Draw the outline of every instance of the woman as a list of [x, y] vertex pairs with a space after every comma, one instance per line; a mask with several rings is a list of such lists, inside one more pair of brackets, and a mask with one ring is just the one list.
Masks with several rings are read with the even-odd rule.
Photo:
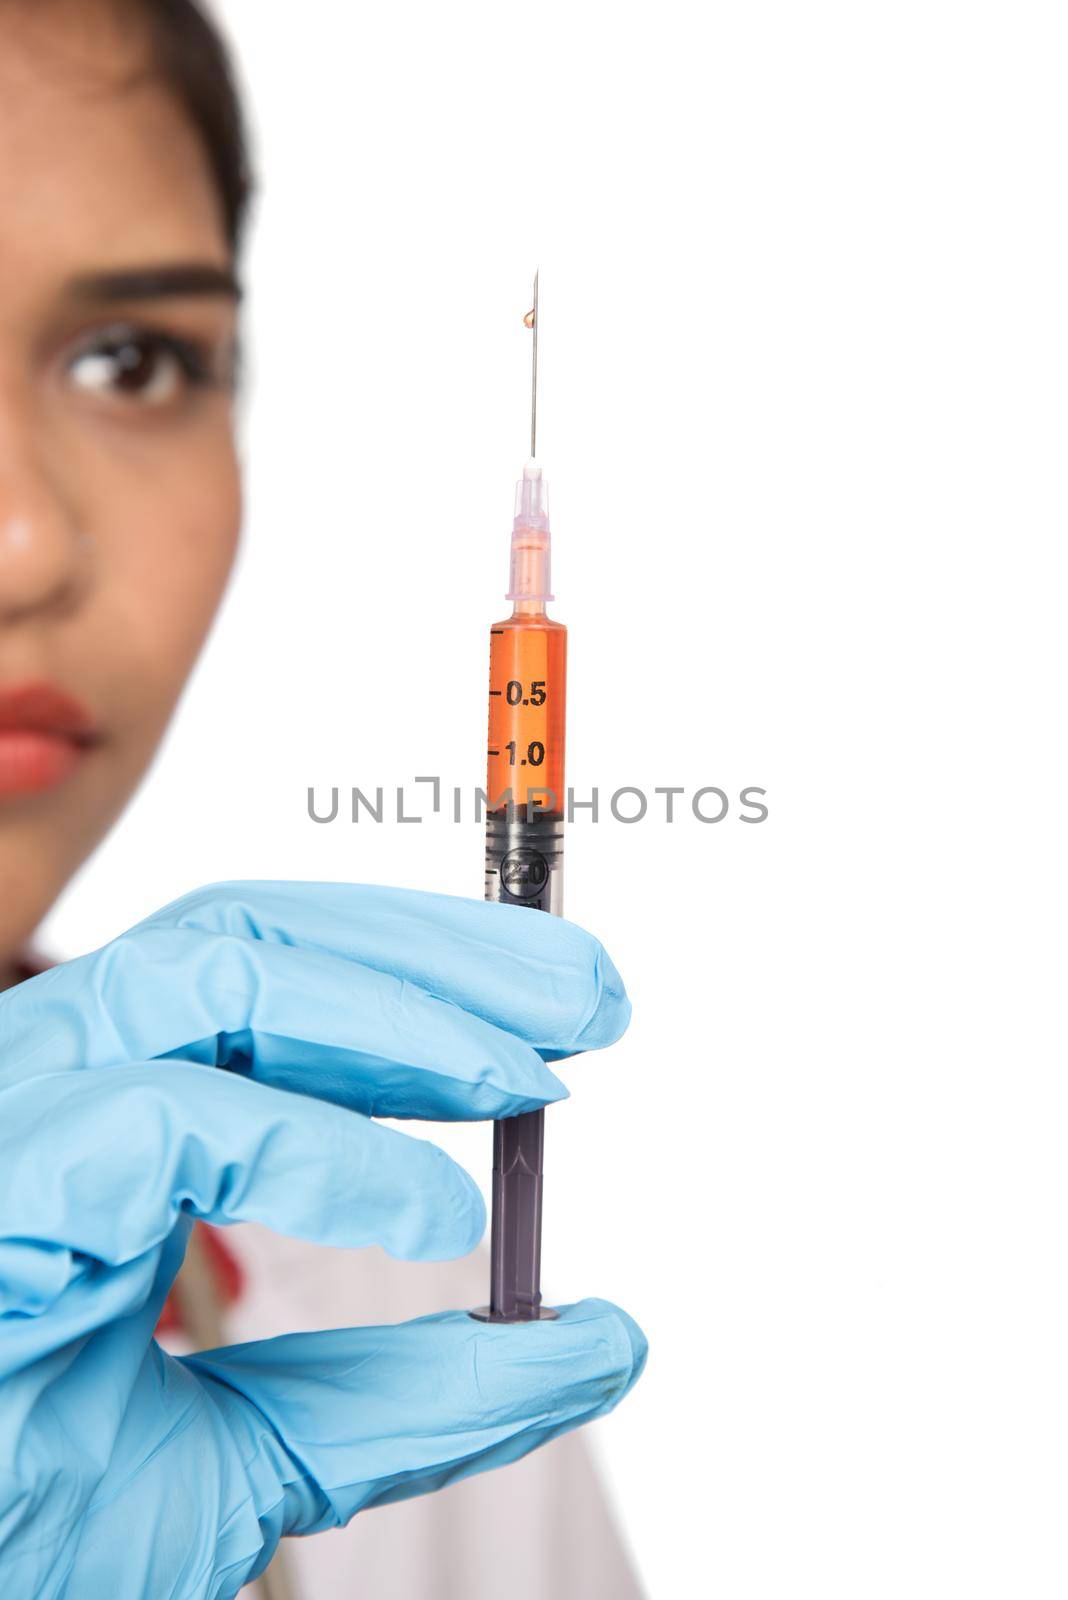
[[[613, 1042], [630, 1010], [613, 965], [594, 940], [566, 923], [472, 902], [342, 885], [228, 884], [190, 894], [98, 953], [29, 977], [25, 948], [42, 915], [121, 810], [148, 765], [214, 615], [234, 557], [241, 503], [232, 429], [238, 290], [235, 264], [249, 188], [238, 111], [218, 39], [188, 0], [0, 0], [0, 986], [0, 1592], [16, 1596], [229, 1596], [265, 1569], [281, 1535], [337, 1528], [360, 1510], [467, 1483], [360, 1523], [381, 1530], [316, 1565], [317, 1592], [431, 1595], [497, 1593], [495, 1535], [508, 1542], [510, 1594], [632, 1594], [635, 1589], [576, 1441], [555, 1445], [556, 1466], [475, 1479], [611, 1408], [635, 1381], [644, 1360], [643, 1336], [626, 1315], [598, 1300], [563, 1309], [559, 1322], [502, 1329], [444, 1312], [405, 1325], [296, 1335], [177, 1360], [152, 1338], [195, 1219], [263, 1223], [295, 1239], [349, 1247], [377, 1243], [400, 1260], [435, 1262], [468, 1255], [485, 1225], [474, 1184], [435, 1147], [381, 1128], [369, 1115], [488, 1119], [544, 1104], [566, 1092], [541, 1058]], [[476, 1290], [467, 1265], [410, 1280], [372, 1265], [354, 1321], [384, 1320], [450, 1270], [447, 1301], [468, 1305]], [[324, 1257], [250, 1234], [245, 1247], [254, 1282], [285, 1260], [296, 1321]], [[336, 1323], [354, 1309], [335, 1296], [321, 1320]], [[230, 1320], [245, 1331], [247, 1297]], [[369, 1258], [344, 1257], [346, 1278]]]

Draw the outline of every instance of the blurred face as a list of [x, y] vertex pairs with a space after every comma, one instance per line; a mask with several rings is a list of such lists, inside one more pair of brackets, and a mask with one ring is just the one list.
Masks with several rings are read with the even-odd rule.
[[121, 27], [109, 9], [80, 0], [0, 0], [0, 977], [68, 878], [103, 835], [146, 769], [217, 607], [234, 555], [239, 516], [239, 490], [231, 427], [231, 370], [235, 323], [231, 260], [216, 192], [197, 135], [164, 87], [144, 74], [146, 57], [128, 18]]

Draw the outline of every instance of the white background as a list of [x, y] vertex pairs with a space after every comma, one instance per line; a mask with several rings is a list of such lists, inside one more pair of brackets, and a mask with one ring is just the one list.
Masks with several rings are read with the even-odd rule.
[[[383, 5], [226, 3], [256, 117], [264, 199], [250, 259], [249, 531], [237, 583], [166, 750], [123, 826], [82, 875], [44, 931], [51, 948], [74, 954], [197, 883], [231, 876], [352, 878], [479, 894], [482, 840], [476, 826], [313, 826], [305, 812], [306, 786], [393, 784], [430, 772], [469, 787], [482, 781], [487, 623], [502, 612], [513, 482], [526, 454], [529, 278], [542, 266], [542, 449], [554, 503], [556, 614], [571, 624], [571, 783], [766, 787], [768, 823], [575, 824], [568, 846], [568, 914], [601, 934], [630, 984], [636, 1019], [620, 1047], [569, 1067], [574, 1099], [552, 1115], [545, 1274], [551, 1298], [601, 1292], [632, 1309], [652, 1339], [649, 1372], [627, 1405], [594, 1432], [653, 1597], [1063, 1596], [1068, 1400], [1064, 1240], [1066, 1096], [1059, 1010], [1064, 968], [1063, 573], [1066, 395], [1065, 54], [1060, 7], [1025, 4]], [[450, 1129], [443, 1140], [485, 1179], [488, 1133]]]

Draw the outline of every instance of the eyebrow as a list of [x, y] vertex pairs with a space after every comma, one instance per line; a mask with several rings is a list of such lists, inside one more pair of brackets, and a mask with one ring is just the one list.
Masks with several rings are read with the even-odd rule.
[[223, 296], [239, 301], [242, 297], [242, 289], [233, 271], [212, 264], [189, 262], [105, 271], [79, 276], [72, 280], [70, 287], [77, 298], [108, 302], [127, 300], [153, 300], [169, 298]]

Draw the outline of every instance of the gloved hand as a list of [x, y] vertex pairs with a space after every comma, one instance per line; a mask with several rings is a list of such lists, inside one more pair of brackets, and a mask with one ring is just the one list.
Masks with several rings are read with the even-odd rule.
[[15, 1600], [188, 1600], [231, 1596], [267, 1565], [280, 1536], [341, 1526], [363, 1507], [430, 1491], [470, 1473], [501, 1465], [614, 1406], [641, 1372], [644, 1337], [627, 1315], [596, 1299], [564, 1309], [559, 1321], [513, 1326], [480, 1325], [460, 1310], [398, 1326], [303, 1333], [175, 1360], [156, 1345], [152, 1333], [196, 1217], [218, 1224], [252, 1219], [296, 1237], [348, 1248], [377, 1244], [401, 1259], [441, 1260], [471, 1251], [485, 1228], [484, 1204], [473, 1181], [436, 1146], [376, 1124], [372, 1116], [487, 1119], [537, 1108], [567, 1092], [543, 1059], [612, 1043], [626, 1027], [630, 1008], [614, 966], [596, 941], [573, 925], [523, 909], [375, 887], [257, 883], [214, 886], [181, 899], [98, 952], [49, 971], [0, 996], [0, 1593]]

